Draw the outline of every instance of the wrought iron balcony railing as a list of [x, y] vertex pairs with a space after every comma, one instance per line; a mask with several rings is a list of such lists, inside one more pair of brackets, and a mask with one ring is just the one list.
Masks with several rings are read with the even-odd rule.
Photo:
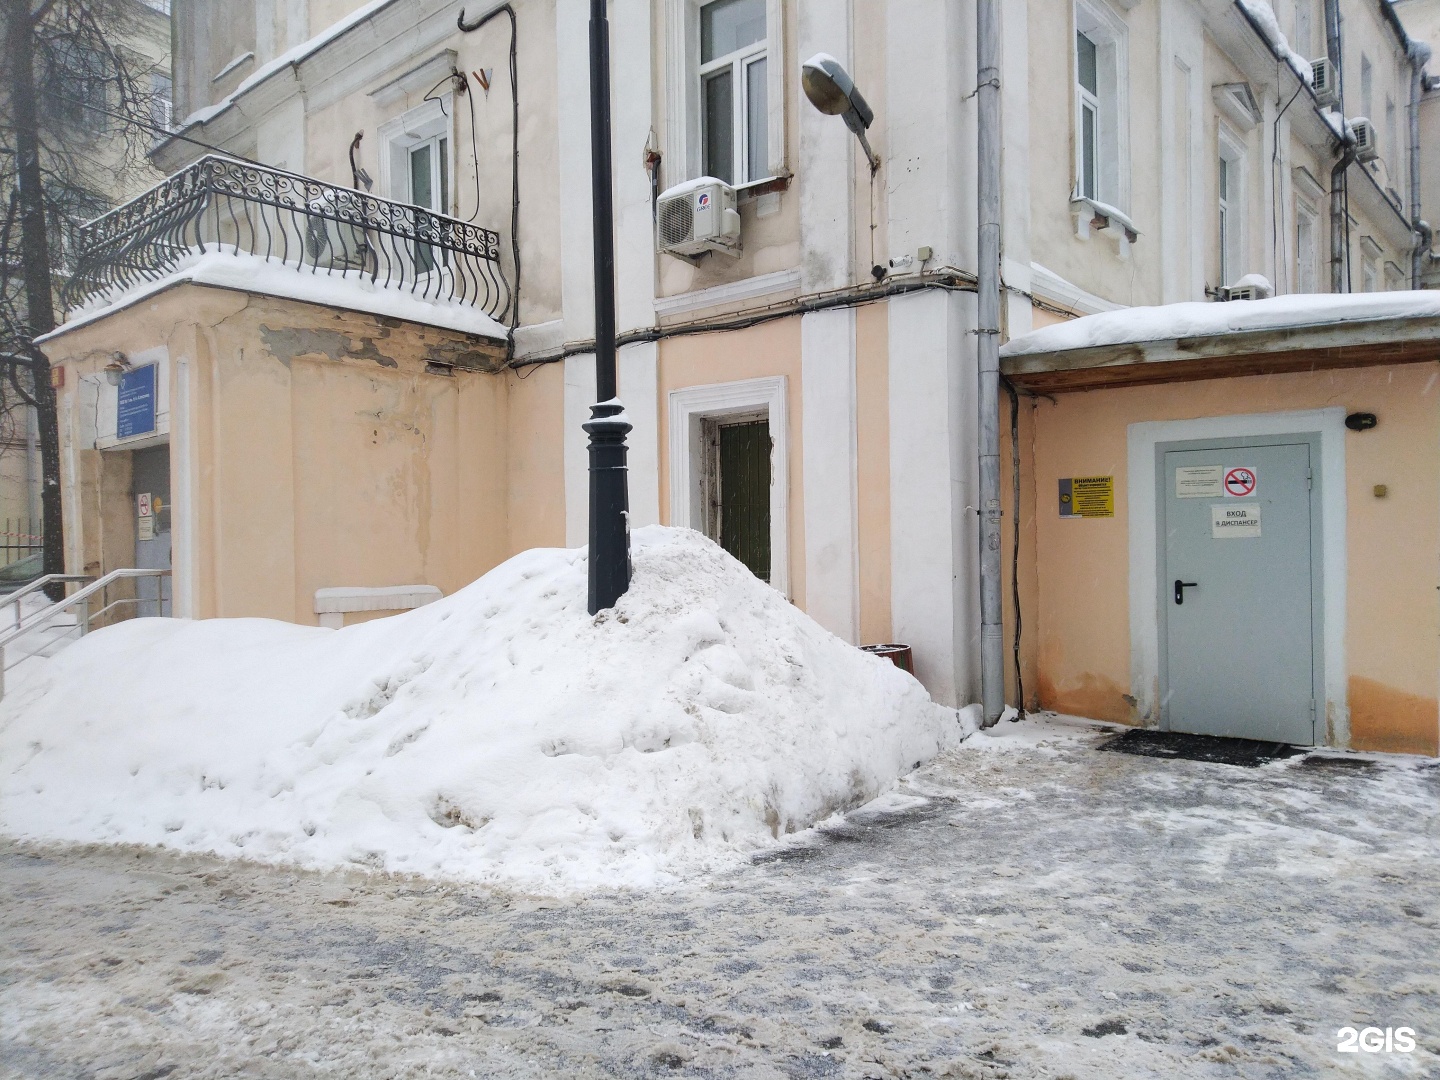
[[466, 303], [503, 322], [512, 298], [500, 264], [498, 233], [435, 212], [292, 174], [217, 156], [206, 156], [147, 192], [82, 227], [72, 273], [63, 292], [67, 309], [168, 276], [193, 256], [212, 250], [259, 257], [307, 273], [321, 273], [370, 282], [376, 286], [402, 290], [424, 299]]

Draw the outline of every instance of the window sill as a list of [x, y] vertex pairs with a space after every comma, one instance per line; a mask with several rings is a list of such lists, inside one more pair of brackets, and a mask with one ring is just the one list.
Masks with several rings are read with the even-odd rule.
[[788, 189], [793, 175], [787, 171], [775, 175], [745, 183], [734, 188], [738, 201], [745, 201], [769, 194], [782, 192]]
[[1075, 196], [1070, 199], [1070, 210], [1074, 221], [1076, 236], [1084, 241], [1090, 239], [1092, 231], [1111, 230], [1110, 235], [1117, 245], [1117, 254], [1121, 259], [1128, 258], [1130, 246], [1137, 242], [1140, 234], [1133, 222], [1120, 210], [1107, 204], [1081, 196]]

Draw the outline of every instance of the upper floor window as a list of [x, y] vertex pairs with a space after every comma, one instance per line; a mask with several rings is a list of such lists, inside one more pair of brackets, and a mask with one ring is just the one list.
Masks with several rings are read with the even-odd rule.
[[1307, 58], [1314, 58], [1313, 45], [1313, 17], [1312, 0], [1296, 0], [1294, 11], [1293, 32], [1290, 44], [1301, 55]]
[[1074, 195], [1126, 211], [1128, 196], [1128, 161], [1126, 23], [1102, 0], [1078, 0], [1075, 10], [1075, 136]]
[[700, 8], [700, 61], [699, 70], [702, 126], [703, 172], [734, 185], [770, 176], [768, 161], [768, 82], [767, 17], [765, 0], [713, 0]]
[[1078, 190], [1080, 195], [1092, 199], [1099, 199], [1098, 173], [1100, 114], [1097, 73], [1097, 45], [1086, 35], [1078, 32], [1076, 57], [1078, 108], [1077, 132], [1079, 145], [1077, 168], [1079, 180]]
[[1295, 291], [1302, 293], [1313, 293], [1317, 291], [1317, 256], [1318, 212], [1316, 208], [1306, 203], [1297, 201], [1296, 214], [1296, 270]]
[[115, 77], [111, 59], [97, 49], [63, 39], [54, 44], [47, 58], [49, 70], [46, 76], [46, 84], [55, 115], [63, 122], [97, 133], [105, 131], [109, 120], [110, 83]]
[[[381, 160], [381, 189], [389, 198], [422, 209], [445, 215], [452, 215], [451, 110], [445, 108], [440, 98], [432, 98], [379, 127], [378, 136], [384, 151]], [[417, 273], [428, 273], [446, 261], [446, 251], [416, 239], [413, 254]], [[434, 228], [433, 220], [416, 214], [416, 229], [421, 233]]]
[[784, 80], [784, 0], [665, 0], [666, 38], [666, 133], [663, 162], [666, 187], [707, 174], [737, 187], [785, 173]]
[[1218, 285], [1231, 285], [1248, 271], [1244, 265], [1246, 246], [1246, 146], [1245, 141], [1222, 124], [1219, 129], [1219, 149], [1216, 174], [1217, 246]]
[[1218, 232], [1219, 280], [1223, 285], [1231, 281], [1235, 233], [1237, 224], [1233, 214], [1231, 203], [1233, 183], [1231, 163], [1221, 156], [1218, 163]]
[[150, 75], [150, 104], [151, 124], [166, 131], [171, 130], [173, 119], [173, 90], [171, 77], [167, 74], [152, 71]]

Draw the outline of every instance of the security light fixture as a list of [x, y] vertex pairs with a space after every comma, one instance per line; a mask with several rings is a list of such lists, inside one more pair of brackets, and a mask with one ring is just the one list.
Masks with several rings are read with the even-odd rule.
[[847, 126], [858, 138], [866, 154], [872, 173], [878, 170], [881, 162], [868, 143], [865, 132], [873, 121], [873, 112], [848, 73], [837, 59], [825, 53], [817, 53], [802, 64], [802, 85], [809, 100], [822, 113], [841, 116]]
[[104, 369], [108, 383], [113, 386], [118, 386], [124, 373], [132, 370], [132, 365], [123, 352], [115, 351], [110, 362], [105, 365]]

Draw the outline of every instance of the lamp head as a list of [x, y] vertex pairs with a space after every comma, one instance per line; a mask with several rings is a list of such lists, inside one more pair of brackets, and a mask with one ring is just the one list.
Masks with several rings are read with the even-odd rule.
[[858, 132], [869, 127], [873, 120], [873, 113], [846, 70], [834, 57], [824, 53], [817, 53], [802, 64], [802, 85], [809, 100], [822, 113], [842, 116], [852, 131]]
[[132, 366], [123, 352], [115, 351], [110, 362], [105, 365], [104, 370], [108, 384], [118, 386], [124, 373], [131, 370]]

